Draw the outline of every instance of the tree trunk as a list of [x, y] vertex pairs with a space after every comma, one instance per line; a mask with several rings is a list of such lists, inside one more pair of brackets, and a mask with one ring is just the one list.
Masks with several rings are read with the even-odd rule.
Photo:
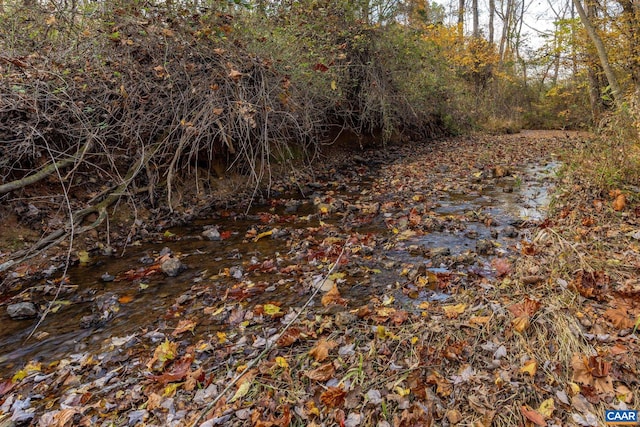
[[489, 32], [488, 36], [488, 40], [490, 44], [494, 44], [494, 26], [495, 4], [495, 0], [489, 0], [489, 17], [488, 32]]
[[472, 26], [473, 24], [473, 29], [472, 33], [474, 38], [479, 38], [480, 34], [479, 29], [479, 17], [478, 4], [478, 0], [472, 0], [472, 11], [473, 19]]
[[506, 48], [509, 37], [512, 16], [512, 12], [513, 4], [514, 0], [507, 0], [507, 5], [505, 13], [503, 15], [503, 28], [500, 41], [499, 48], [499, 59], [501, 63], [504, 62], [505, 57], [506, 53]]
[[457, 24], [458, 30], [458, 35], [460, 39], [462, 39], [464, 35], [464, 28], [465, 0], [459, 0], [458, 13], [458, 20]]
[[577, 11], [584, 26], [597, 52], [600, 62], [608, 81], [613, 97], [615, 103], [618, 108], [622, 107], [622, 92], [617, 79], [610, 64], [607, 52], [602, 40], [596, 31], [579, 0], [573, 0]]

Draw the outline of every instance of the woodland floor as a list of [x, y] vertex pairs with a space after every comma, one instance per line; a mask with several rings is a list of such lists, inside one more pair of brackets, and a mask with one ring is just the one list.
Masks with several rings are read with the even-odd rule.
[[[565, 132], [524, 132], [516, 135], [467, 137], [353, 153], [320, 165], [303, 180], [282, 179], [274, 186], [279, 196], [249, 210], [231, 206], [183, 227], [160, 229], [135, 239], [122, 258], [89, 251], [61, 282], [58, 268], [36, 281], [29, 277], [46, 263], [15, 267], [5, 279], [15, 291], [4, 296], [1, 303], [33, 302], [42, 310], [58, 291], [58, 302], [29, 339], [35, 320], [11, 320], [3, 308], [0, 321], [9, 329], [0, 339], [0, 427], [16, 425], [261, 426], [516, 426], [602, 426], [605, 409], [639, 407], [640, 342], [634, 327], [640, 317], [640, 207], [621, 204], [617, 194], [596, 196], [562, 165], [565, 154], [589, 143], [588, 135]], [[3, 222], [4, 255], [26, 234], [8, 220]], [[186, 268], [169, 276], [171, 264]], [[551, 201], [549, 213], [542, 206]]]

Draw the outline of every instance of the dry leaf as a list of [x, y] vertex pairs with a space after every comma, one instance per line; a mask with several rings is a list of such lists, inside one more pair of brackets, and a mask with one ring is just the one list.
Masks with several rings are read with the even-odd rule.
[[197, 324], [195, 321], [187, 319], [183, 319], [181, 320], [180, 320], [175, 330], [173, 331], [172, 336], [176, 337], [181, 334], [187, 331], [189, 331], [193, 332]]
[[311, 371], [305, 371], [304, 375], [313, 380], [318, 381], [326, 381], [333, 377], [335, 373], [335, 369], [332, 363], [328, 363], [321, 366]]
[[277, 342], [278, 346], [282, 347], [286, 347], [291, 345], [297, 341], [300, 337], [301, 333], [298, 328], [293, 327], [290, 328], [278, 338]]
[[607, 309], [604, 313], [604, 317], [611, 321], [614, 326], [619, 329], [625, 329], [634, 327], [635, 322], [630, 318], [626, 308], [618, 305], [614, 308]]
[[542, 415], [533, 409], [526, 405], [522, 405], [521, 408], [521, 412], [525, 418], [537, 425], [542, 427], [546, 427], [547, 423]]
[[459, 314], [465, 313], [464, 312], [466, 308], [466, 304], [462, 303], [461, 304], [444, 306], [442, 307], [447, 318], [457, 318]]
[[240, 78], [245, 74], [235, 69], [233, 69], [229, 72], [228, 77], [237, 82], [241, 79]]
[[527, 360], [520, 369], [521, 374], [522, 373], [528, 373], [531, 377], [535, 376], [537, 369], [537, 362], [534, 360]]
[[555, 405], [554, 400], [553, 398], [550, 398], [543, 401], [538, 409], [538, 412], [542, 415], [543, 415], [545, 419], [549, 419], [552, 415], [555, 409]]
[[334, 408], [343, 406], [346, 397], [346, 393], [344, 389], [340, 387], [329, 387], [326, 391], [321, 394], [320, 399], [326, 406]]
[[336, 284], [326, 293], [322, 296], [321, 302], [324, 307], [335, 304], [340, 305], [346, 305], [346, 300], [342, 298]]
[[624, 209], [626, 205], [626, 198], [624, 194], [618, 194], [612, 204], [612, 208], [616, 211], [620, 211]]
[[323, 336], [318, 342], [314, 348], [309, 351], [309, 355], [314, 358], [317, 362], [321, 362], [327, 359], [329, 351], [336, 347], [337, 343], [334, 340], [328, 341]]

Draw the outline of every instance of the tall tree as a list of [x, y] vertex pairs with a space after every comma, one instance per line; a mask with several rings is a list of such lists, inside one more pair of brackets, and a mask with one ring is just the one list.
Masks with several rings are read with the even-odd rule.
[[461, 39], [463, 38], [464, 34], [464, 26], [465, 4], [465, 0], [459, 0], [458, 11], [458, 19], [457, 23], [458, 29], [458, 34]]
[[495, 0], [489, 0], [489, 13], [488, 34], [488, 40], [490, 44], [494, 44], [494, 27], [495, 5]]
[[479, 25], [479, 19], [478, 0], [472, 0], [472, 34], [474, 38], [478, 38], [480, 36]]
[[595, 48], [599, 58], [600, 63], [607, 78], [612, 94], [615, 103], [618, 108], [622, 107], [622, 91], [616, 76], [612, 68], [609, 60], [607, 51], [602, 40], [588, 16], [580, 0], [573, 0], [576, 10], [585, 29]]

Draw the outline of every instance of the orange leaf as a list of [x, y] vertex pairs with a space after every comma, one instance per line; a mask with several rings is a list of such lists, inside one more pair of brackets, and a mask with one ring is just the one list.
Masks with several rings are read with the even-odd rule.
[[329, 387], [326, 391], [321, 394], [320, 398], [323, 403], [329, 407], [339, 407], [344, 405], [346, 395], [346, 391], [340, 387]]
[[624, 209], [626, 205], [626, 199], [624, 194], [618, 194], [612, 204], [612, 208], [616, 211], [620, 211]]
[[629, 315], [625, 307], [618, 306], [615, 308], [611, 308], [607, 309], [604, 313], [604, 317], [611, 321], [611, 322], [616, 328], [621, 329], [632, 328], [636, 322], [629, 318]]
[[322, 296], [321, 302], [324, 307], [335, 304], [340, 305], [346, 305], [346, 300], [342, 298], [340, 294], [336, 284], [326, 293]]
[[317, 362], [321, 362], [327, 359], [329, 351], [336, 347], [337, 343], [334, 341], [328, 341], [323, 336], [318, 342], [314, 348], [309, 351], [309, 355], [313, 357]]
[[526, 418], [530, 421], [539, 426], [545, 427], [547, 424], [543, 416], [535, 410], [524, 404], [521, 408], [521, 412], [525, 418]]

